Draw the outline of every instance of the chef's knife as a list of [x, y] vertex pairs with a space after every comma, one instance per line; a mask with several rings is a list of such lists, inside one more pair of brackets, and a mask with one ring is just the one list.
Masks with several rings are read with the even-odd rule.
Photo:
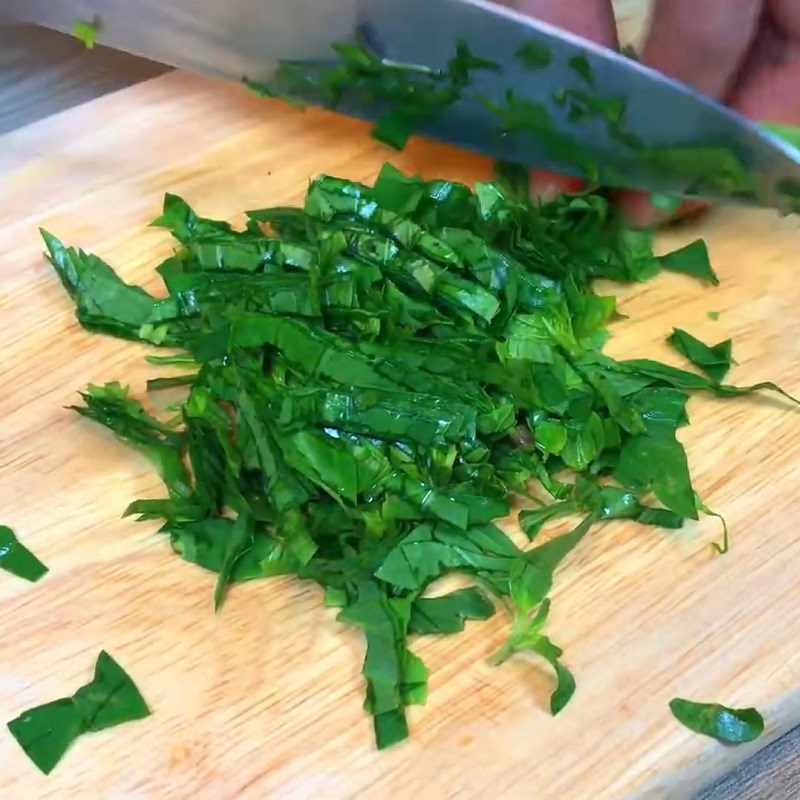
[[[270, 80], [281, 61], [332, 60], [331, 43], [360, 39], [382, 58], [443, 69], [461, 40], [473, 54], [496, 63], [499, 69], [473, 71], [469, 86], [460, 99], [425, 124], [421, 133], [502, 159], [579, 174], [589, 169], [606, 182], [666, 193], [689, 194], [797, 209], [800, 205], [800, 152], [764, 131], [758, 124], [625, 56], [485, 0], [171, 0], [0, 0], [0, 12], [68, 32], [78, 19], [99, 21], [99, 42], [178, 67], [241, 80], [243, 76], [262, 81]], [[582, 156], [577, 159], [534, 131], [505, 132], [495, 110], [507, 104], [510, 91], [515, 101], [528, 100], [545, 106], [551, 130], [575, 143]], [[564, 89], [607, 100], [617, 97], [625, 102], [624, 134], [592, 113], [571, 121]], [[517, 53], [532, 42], [553, 55], [548, 66], [533, 71]], [[380, 114], [379, 108], [362, 102], [346, 110], [368, 118]], [[575, 57], [582, 57], [589, 69], [576, 69]]]

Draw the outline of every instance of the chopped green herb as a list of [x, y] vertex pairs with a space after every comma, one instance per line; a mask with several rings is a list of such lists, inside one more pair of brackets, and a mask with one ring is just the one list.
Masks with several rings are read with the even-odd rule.
[[676, 698], [670, 701], [670, 709], [678, 721], [692, 731], [715, 738], [721, 742], [728, 744], [739, 744], [753, 741], [761, 735], [764, 729], [764, 721], [760, 713], [754, 708], [733, 709], [714, 703], [702, 703]]
[[514, 56], [523, 62], [526, 67], [533, 70], [542, 69], [550, 65], [552, 61], [552, 48], [539, 42], [537, 39], [531, 39], [519, 47]]
[[[218, 608], [233, 583], [288, 573], [317, 583], [342, 622], [362, 629], [366, 643], [363, 677], [377, 745], [384, 748], [407, 736], [406, 707], [426, 700], [427, 670], [412, 648], [415, 634], [451, 634], [493, 613], [493, 603], [476, 587], [428, 598], [429, 585], [452, 572], [467, 575], [513, 613], [511, 634], [495, 661], [519, 652], [537, 653], [556, 671], [552, 713], [561, 710], [576, 686], [559, 650], [543, 632], [555, 572], [596, 520], [626, 519], [673, 529], [699, 514], [685, 452], [675, 433], [688, 422], [684, 406], [693, 390], [728, 397], [775, 386], [737, 387], [649, 360], [617, 361], [601, 353], [615, 309], [615, 298], [594, 293], [595, 278], [632, 281], [651, 279], [663, 265], [712, 276], [702, 241], [660, 260], [653, 256], [650, 233], [629, 230], [606, 197], [586, 192], [535, 204], [528, 199], [526, 170], [507, 163], [496, 181], [474, 186], [409, 176], [386, 164], [373, 187], [325, 175], [311, 182], [303, 207], [250, 210], [245, 230], [196, 214], [182, 199], [168, 194], [156, 225], [170, 231], [180, 246], [157, 270], [168, 291], [163, 301], [121, 281], [107, 264], [44, 233], [51, 261], [72, 299], [84, 328], [179, 350], [152, 363], [178, 366], [178, 375], [151, 380], [149, 388], [186, 387], [173, 419], [162, 423], [117, 383], [87, 387], [75, 411], [102, 424], [150, 459], [164, 482], [164, 497], [133, 500], [125, 514], [162, 522], [161, 530], [182, 558], [219, 574], [212, 601]], [[520, 524], [534, 545], [520, 549], [493, 521], [508, 514], [511, 495], [531, 496], [534, 484], [552, 497], [547, 504], [520, 513]], [[359, 49], [339, 49], [348, 73], [383, 82], [412, 68], [381, 62]], [[585, 519], [576, 529], [541, 544], [535, 539], [546, 522], [572, 513]], [[460, 85], [471, 68], [491, 68], [462, 47], [447, 71], [449, 85]], [[540, 107], [512, 98], [503, 111], [511, 128]], [[430, 89], [429, 71], [418, 74]], [[661, 505], [645, 501], [651, 491]]]
[[98, 656], [92, 681], [79, 689], [73, 696], [64, 698], [30, 709], [8, 723], [9, 730], [28, 756], [44, 774], [49, 774], [73, 742], [83, 733], [99, 731], [122, 723], [147, 717], [151, 712], [135, 685], [127, 674], [104, 650]]
[[584, 81], [591, 86], [594, 86], [594, 76], [590, 65], [585, 55], [580, 54], [570, 57], [568, 60], [568, 66]]
[[713, 516], [720, 520], [723, 531], [723, 539], [722, 544], [712, 543], [712, 547], [719, 555], [723, 555], [729, 551], [729, 531], [726, 520], [723, 516], [712, 510], [707, 506], [699, 495], [695, 493], [695, 500], [698, 513], [703, 513], [709, 516]]
[[33, 582], [37, 581], [49, 570], [38, 558], [19, 542], [11, 528], [0, 524], [0, 568], [26, 580]]
[[605, 120], [609, 137], [621, 142], [632, 148], [637, 148], [642, 146], [637, 136], [626, 128], [627, 101], [621, 97], [609, 97], [600, 95], [595, 92], [581, 89], [567, 88], [556, 92], [553, 96], [554, 103], [567, 109], [569, 122], [577, 122], [589, 119], [597, 118]]
[[717, 311], [708, 311], [707, 314], [708, 318], [714, 321], [718, 320], [721, 312]]
[[285, 98], [296, 104], [298, 99], [319, 103], [330, 108], [351, 107], [378, 102], [387, 110], [380, 116], [372, 133], [375, 138], [396, 149], [402, 149], [411, 135], [441, 111], [459, 100], [474, 70], [498, 70], [498, 64], [474, 55], [464, 41], [456, 43], [456, 53], [444, 69], [433, 69], [420, 65], [402, 63], [380, 58], [363, 45], [346, 42], [334, 44], [333, 49], [338, 58], [335, 62], [293, 61], [282, 62], [272, 80], [266, 84], [244, 78], [245, 85], [260, 96]]
[[433, 598], [418, 598], [412, 603], [409, 621], [409, 633], [424, 634], [448, 634], [464, 631], [465, 620], [486, 620], [494, 614], [494, 605], [484, 594], [475, 587], [471, 587]]
[[686, 185], [682, 193], [689, 194], [733, 194], [744, 200], [753, 197], [753, 188], [749, 171], [739, 156], [727, 147], [711, 144], [705, 145], [670, 146], [644, 148], [637, 153], [637, 159], [642, 166], [658, 175], [663, 175], [672, 181], [683, 180]]
[[92, 21], [86, 21], [80, 20], [75, 22], [72, 29], [72, 35], [81, 41], [87, 49], [93, 49], [97, 41], [99, 30], [99, 21], [96, 19]]
[[727, 339], [713, 346], [707, 345], [682, 329], [675, 328], [672, 334], [667, 338], [667, 342], [696, 366], [704, 372], [717, 384], [721, 383], [724, 379], [732, 364], [732, 339]]
[[680, 272], [717, 285], [719, 284], [719, 279], [711, 266], [706, 245], [702, 239], [698, 239], [691, 243], [660, 257], [661, 266], [669, 271]]
[[551, 696], [551, 712], [554, 716], [567, 704], [575, 689], [575, 682], [571, 673], [560, 661], [563, 652], [542, 631], [550, 610], [550, 601], [547, 597], [552, 585], [554, 571], [566, 555], [579, 543], [596, 518], [591, 515], [571, 531], [517, 556], [509, 572], [509, 594], [514, 606], [512, 629], [506, 642], [491, 658], [491, 663], [500, 664], [511, 656], [520, 653], [534, 653], [544, 658], [553, 667], [556, 677], [556, 686]]

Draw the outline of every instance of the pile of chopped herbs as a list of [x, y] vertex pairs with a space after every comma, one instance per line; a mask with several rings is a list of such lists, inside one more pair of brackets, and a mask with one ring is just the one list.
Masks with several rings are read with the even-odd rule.
[[[289, 574], [318, 583], [341, 621], [364, 630], [366, 702], [381, 749], [408, 736], [405, 707], [426, 700], [428, 670], [412, 649], [414, 636], [458, 633], [467, 620], [489, 618], [499, 603], [512, 614], [510, 638], [492, 660], [499, 663], [519, 651], [540, 655], [556, 673], [550, 711], [558, 713], [576, 688], [562, 651], [544, 633], [556, 568], [598, 520], [625, 519], [673, 529], [707, 510], [693, 491], [685, 452], [675, 433], [686, 421], [688, 393], [701, 390], [725, 397], [776, 386], [734, 387], [723, 382], [732, 357], [730, 341], [710, 346], [677, 329], [669, 340], [702, 374], [644, 359], [617, 361], [602, 353], [616, 301], [591, 289], [595, 277], [631, 282], [652, 278], [662, 267], [716, 282], [701, 240], [659, 259], [653, 255], [648, 234], [626, 229], [608, 200], [595, 193], [564, 195], [540, 206], [530, 203], [515, 171], [506, 169], [498, 183], [461, 184], [406, 176], [387, 164], [372, 187], [324, 175], [310, 184], [304, 207], [250, 210], [245, 230], [198, 216], [182, 199], [168, 194], [155, 225], [168, 229], [178, 242], [174, 254], [156, 268], [168, 291], [164, 300], [123, 282], [107, 264], [43, 232], [50, 260], [77, 307], [78, 320], [89, 330], [172, 349], [146, 360], [171, 372], [148, 382], [148, 391], [185, 386], [171, 419], [156, 419], [118, 383], [87, 387], [75, 411], [102, 424], [153, 462], [166, 487], [166, 497], [134, 500], [125, 513], [162, 523], [161, 529], [181, 557], [219, 574], [213, 601], [218, 608], [232, 582]], [[512, 496], [526, 498], [519, 522], [530, 543], [522, 547], [493, 523], [508, 514]], [[453, 571], [472, 578], [475, 585], [440, 596], [428, 596], [431, 583]], [[545, 522], [566, 514], [581, 516], [577, 528], [542, 542], [537, 537]]]

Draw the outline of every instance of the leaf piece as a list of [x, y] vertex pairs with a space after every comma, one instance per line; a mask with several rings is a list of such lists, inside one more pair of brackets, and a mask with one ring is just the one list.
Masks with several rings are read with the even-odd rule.
[[72, 697], [64, 698], [30, 709], [8, 723], [9, 730], [28, 756], [41, 771], [48, 775], [77, 737], [86, 732], [93, 732], [149, 716], [150, 710], [130, 677], [104, 650], [97, 658], [93, 680], [79, 689]]

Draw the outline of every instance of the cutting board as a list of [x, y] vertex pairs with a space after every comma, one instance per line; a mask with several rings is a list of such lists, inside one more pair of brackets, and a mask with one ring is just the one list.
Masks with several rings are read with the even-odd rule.
[[[419, 639], [414, 648], [431, 669], [429, 702], [410, 711], [411, 740], [382, 753], [374, 751], [370, 720], [362, 710], [361, 639], [322, 607], [319, 589], [289, 578], [235, 586], [219, 614], [211, 608], [214, 576], [177, 558], [154, 524], [120, 519], [132, 498], [159, 496], [162, 490], [147, 463], [103, 430], [66, 409], [86, 383], [120, 379], [143, 397], [147, 348], [82, 331], [66, 294], [42, 257], [38, 225], [106, 259], [127, 279], [157, 289], [151, 267], [171, 251], [167, 233], [147, 227], [167, 190], [182, 195], [204, 215], [240, 222], [244, 208], [300, 203], [309, 179], [321, 172], [371, 181], [386, 158], [405, 170], [471, 182], [491, 175], [486, 159], [416, 139], [404, 154], [388, 153], [359, 122], [250, 97], [242, 88], [174, 72], [0, 137], [0, 516], [51, 569], [36, 585], [0, 572], [0, 719], [7, 721], [31, 706], [71, 693], [90, 677], [95, 657], [104, 648], [129, 671], [154, 711], [151, 718], [80, 739], [48, 778], [39, 774], [4, 728], [0, 733], [0, 796], [20, 798], [127, 798], [141, 800], [264, 798], [558, 798], [685, 797], [800, 721], [800, 411], [775, 398], [693, 399], [684, 438], [698, 491], [729, 520], [733, 543], [727, 556], [714, 555], [710, 544], [721, 532], [711, 517], [675, 533], [620, 522], [596, 528], [573, 553], [557, 577], [550, 628], [578, 682], [575, 697], [556, 719], [545, 710], [552, 679], [541, 664], [520, 659], [494, 669], [485, 662], [507, 633], [502, 613], [458, 636]], [[613, 286], [627, 319], [614, 323], [608, 350], [615, 356], [653, 356], [681, 364], [662, 342], [676, 324], [711, 342], [733, 336], [737, 384], [771, 379], [800, 394], [800, 225], [766, 210], [725, 209], [659, 236], [665, 251], [705, 235], [722, 284], [710, 289], [685, 276], [663, 274], [647, 285]], [[672, 718], [666, 705], [673, 696], [760, 707], [767, 721], [767, 733], [755, 744], [732, 749], [686, 731]]]

